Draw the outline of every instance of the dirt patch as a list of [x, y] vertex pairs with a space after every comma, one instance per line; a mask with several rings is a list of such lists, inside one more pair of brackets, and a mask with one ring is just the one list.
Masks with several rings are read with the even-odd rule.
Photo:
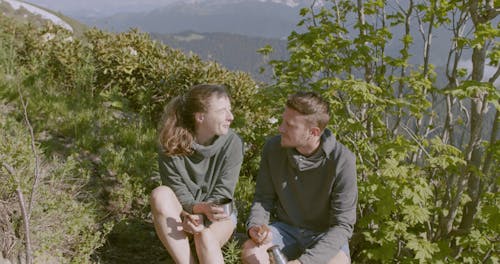
[[154, 264], [157, 263], [175, 263], [169, 256], [167, 252], [156, 235], [153, 224], [146, 222], [142, 219], [127, 219], [116, 224], [107, 238], [106, 244], [93, 256], [95, 262], [106, 264], [117, 263], [127, 264], [146, 263]]

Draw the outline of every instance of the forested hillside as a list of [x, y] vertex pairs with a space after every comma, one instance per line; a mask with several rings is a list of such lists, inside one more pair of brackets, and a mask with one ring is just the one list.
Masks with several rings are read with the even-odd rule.
[[[275, 39], [256, 37], [250, 37], [236, 34], [224, 33], [206, 33], [184, 32], [177, 34], [168, 34], [150, 33], [151, 38], [159, 40], [166, 45], [176, 49], [180, 49], [186, 53], [192, 52], [198, 55], [205, 60], [215, 61], [223, 65], [233, 71], [241, 71], [249, 73], [254, 79], [268, 83], [272, 81], [273, 75], [268, 63], [271, 60], [287, 60], [286, 40]], [[263, 56], [257, 52], [267, 46], [272, 47], [273, 51], [269, 56]]]
[[[500, 170], [499, 122], [500, 90], [495, 84], [500, 74], [499, 64], [500, 54], [498, 15], [492, 1], [412, 1], [398, 6], [392, 1], [332, 1], [322, 9], [301, 9], [303, 33], [292, 32], [288, 38], [288, 59], [269, 61], [275, 76], [268, 86], [257, 82], [247, 73], [230, 71], [218, 64], [164, 45], [137, 30], [117, 34], [94, 29], [88, 30], [80, 37], [57, 26], [25, 24], [0, 15], [0, 261], [18, 263], [169, 263], [169, 258], [156, 236], [151, 221], [148, 196], [152, 189], [160, 184], [156, 159], [156, 129], [163, 107], [174, 96], [199, 83], [220, 83], [226, 85], [231, 93], [235, 119], [232, 126], [245, 141], [245, 158], [236, 192], [238, 214], [238, 232], [242, 233], [252, 197], [262, 146], [268, 136], [277, 133], [277, 125], [286, 95], [297, 90], [319, 91], [331, 104], [334, 116], [328, 127], [356, 154], [359, 197], [356, 226], [350, 244], [353, 263], [498, 263], [500, 200], [498, 189]], [[451, 30], [451, 46], [448, 54], [431, 54], [432, 31], [438, 27]], [[238, 242], [234, 240], [224, 247], [225, 263], [240, 263]], [[448, 62], [442, 74], [429, 61], [430, 56], [441, 56]], [[416, 37], [423, 38], [426, 48], [420, 54], [408, 53]], [[386, 54], [388, 39], [399, 39], [399, 56]], [[473, 66], [469, 69], [458, 66], [463, 53], [469, 53]], [[422, 56], [422, 65], [409, 63], [410, 56]], [[484, 74], [487, 65], [496, 69], [491, 75]], [[356, 27], [345, 22], [356, 16]], [[260, 51], [269, 56], [272, 48], [266, 47]], [[387, 27], [402, 27], [400, 31], [392, 31]], [[400, 36], [389, 32], [403, 32]]]

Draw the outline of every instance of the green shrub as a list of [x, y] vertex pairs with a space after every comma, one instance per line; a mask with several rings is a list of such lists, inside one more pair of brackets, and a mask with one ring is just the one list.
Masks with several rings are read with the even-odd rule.
[[[98, 220], [102, 217], [95, 209], [95, 199], [85, 192], [84, 187], [90, 176], [90, 172], [79, 166], [75, 156], [70, 156], [62, 160], [56, 158], [46, 159], [38, 145], [35, 150], [40, 159], [39, 181], [33, 189], [35, 177], [35, 157], [31, 147], [31, 140], [26, 126], [10, 117], [0, 111], [0, 153], [1, 161], [0, 174], [3, 180], [0, 189], [0, 197], [3, 201], [17, 199], [13, 198], [17, 188], [23, 193], [26, 207], [32, 202], [32, 212], [28, 223], [30, 230], [34, 261], [35, 263], [54, 262], [75, 262], [80, 263], [84, 260], [88, 260], [95, 250], [103, 244], [106, 230]], [[13, 223], [17, 223], [13, 229], [17, 232], [4, 234], [16, 238], [18, 244], [22, 244], [25, 231], [23, 227], [24, 219], [19, 210], [13, 210], [6, 215]], [[14, 258], [18, 255], [22, 255], [22, 248], [18, 247], [6, 257]], [[11, 166], [14, 170], [14, 175], [7, 171], [5, 166]], [[8, 252], [4, 247], [3, 252]]]

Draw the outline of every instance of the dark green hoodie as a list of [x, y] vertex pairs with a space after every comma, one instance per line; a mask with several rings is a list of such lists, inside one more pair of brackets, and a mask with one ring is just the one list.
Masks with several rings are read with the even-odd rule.
[[348, 239], [351, 237], [356, 219], [357, 187], [355, 157], [345, 146], [338, 142], [329, 130], [325, 130], [321, 138], [321, 150], [309, 157], [305, 157], [292, 148], [285, 148], [281, 146], [281, 136], [275, 136], [267, 141], [263, 151], [253, 204], [247, 224], [248, 228], [255, 225], [268, 224], [271, 215], [276, 216], [277, 220], [297, 227], [327, 233], [313, 247], [306, 250], [298, 259], [303, 263], [311, 263], [315, 264], [326, 263], [337, 254], [342, 246], [348, 243]]
[[160, 174], [163, 184], [171, 188], [174, 192], [185, 211], [192, 213], [193, 205], [198, 202], [215, 200], [221, 198], [228, 198], [233, 199], [234, 192], [239, 176], [239, 174], [243, 159], [243, 143], [241, 139], [234, 131], [230, 129], [227, 134], [220, 136], [210, 146], [203, 146], [195, 143], [193, 146], [194, 154], [187, 156], [166, 156], [160, 149], [159, 154], [159, 168]]

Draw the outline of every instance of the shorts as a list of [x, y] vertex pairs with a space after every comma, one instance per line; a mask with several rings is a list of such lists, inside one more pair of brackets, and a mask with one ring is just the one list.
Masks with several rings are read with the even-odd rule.
[[[310, 248], [320, 240], [326, 233], [324, 232], [319, 232], [301, 228], [292, 226], [282, 222], [274, 222], [269, 226], [272, 237], [272, 243], [279, 246], [284, 255], [290, 260], [296, 259], [300, 257], [306, 249]], [[348, 242], [342, 246], [340, 250], [343, 251], [350, 259], [350, 254]]]
[[[231, 215], [229, 217], [236, 227], [237, 223], [237, 212], [235, 211], [233, 211]], [[204, 224], [207, 228], [208, 227], [213, 223], [205, 216], [204, 217]]]

